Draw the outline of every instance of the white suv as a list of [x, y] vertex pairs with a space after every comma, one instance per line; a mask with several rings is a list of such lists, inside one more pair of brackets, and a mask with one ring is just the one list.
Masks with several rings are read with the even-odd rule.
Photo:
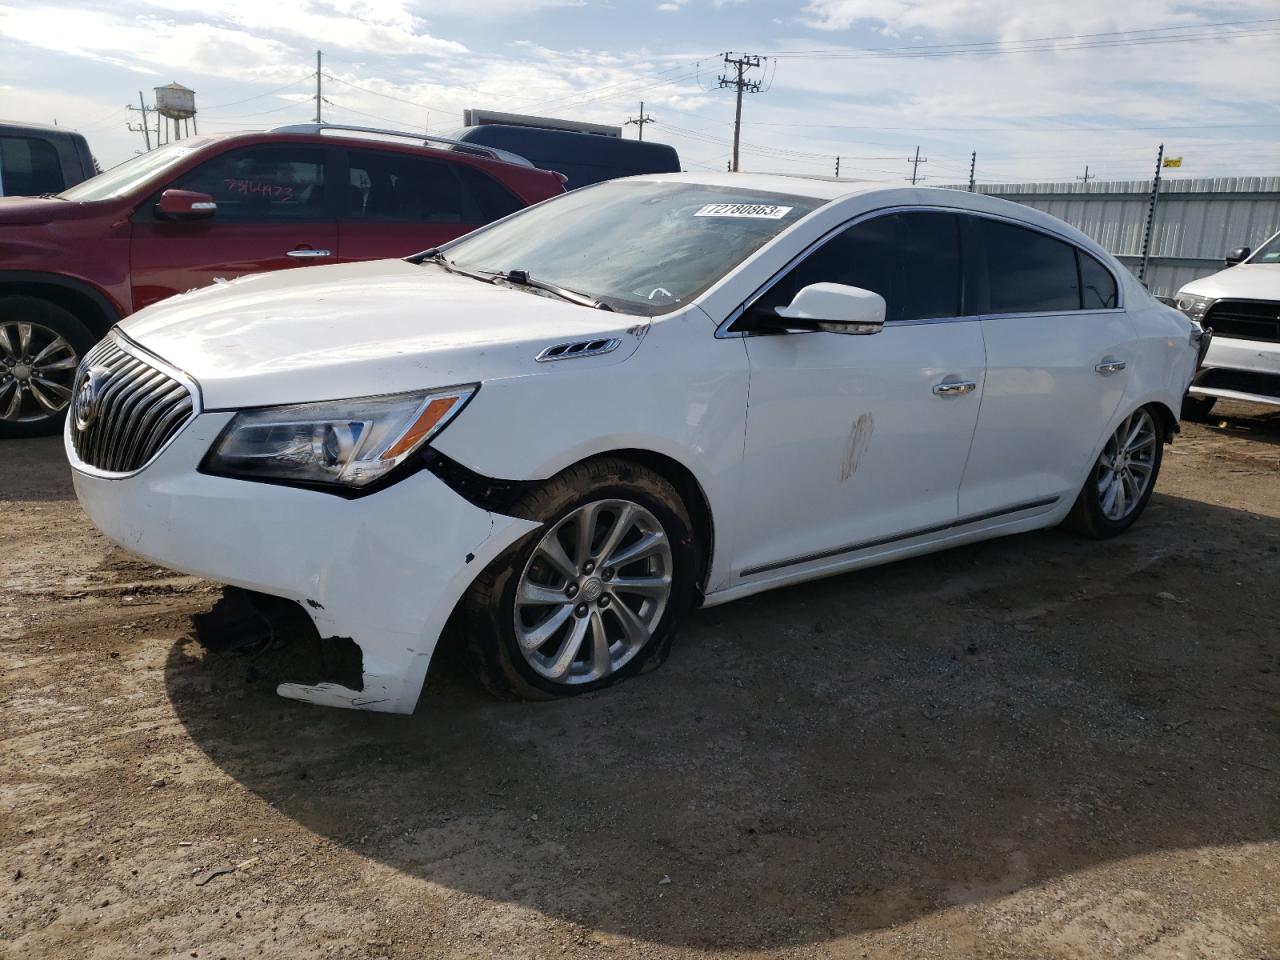
[[682, 174], [612, 181], [555, 198], [417, 257], [252, 276], [174, 298], [129, 317], [80, 367], [65, 442], [80, 500], [93, 521], [117, 542], [155, 562], [299, 604], [325, 639], [356, 653], [354, 674], [280, 685], [281, 695], [322, 704], [401, 712], [412, 711], [445, 622], [458, 622], [484, 682], [501, 694], [540, 698], [596, 690], [665, 655], [679, 620], [692, 604], [714, 605], [767, 589], [980, 539], [1069, 523], [1093, 537], [1125, 531], [1145, 508], [1198, 357], [1199, 327], [1150, 296], [1107, 252], [1068, 225], [1030, 208], [970, 193], [763, 176]]
[[1241, 247], [1226, 259], [1229, 268], [1185, 285], [1176, 296], [1177, 306], [1193, 319], [1214, 330], [1214, 338], [1201, 370], [1193, 382], [1183, 406], [1183, 415], [1194, 420], [1208, 416], [1218, 397], [1280, 406], [1280, 233], [1275, 234], [1256, 251]]

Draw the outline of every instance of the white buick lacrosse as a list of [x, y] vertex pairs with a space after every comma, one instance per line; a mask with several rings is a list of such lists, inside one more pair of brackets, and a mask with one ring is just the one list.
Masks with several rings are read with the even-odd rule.
[[961, 192], [767, 176], [683, 174], [614, 181], [572, 192], [411, 258], [261, 274], [176, 297], [125, 319], [81, 364], [65, 439], [81, 504], [108, 537], [156, 563], [299, 604], [324, 638], [346, 638], [360, 653], [354, 676], [282, 683], [280, 694], [325, 705], [411, 712], [446, 621], [458, 624], [485, 685], [501, 695], [538, 698], [596, 690], [664, 657], [684, 613], [779, 586], [978, 540], [1066, 523], [1096, 538], [1125, 531], [1146, 506], [1208, 335], [1181, 313], [1156, 301], [1106, 251], [1064, 223], [1024, 206]]

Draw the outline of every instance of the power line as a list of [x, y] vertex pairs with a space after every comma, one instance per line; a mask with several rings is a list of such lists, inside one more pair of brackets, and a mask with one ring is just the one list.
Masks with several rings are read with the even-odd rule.
[[205, 108], [207, 110], [215, 110], [237, 105], [273, 95], [298, 85], [303, 82], [310, 81], [315, 74], [309, 73], [289, 83], [269, 91], [251, 96], [243, 99], [222, 104], [218, 104]]

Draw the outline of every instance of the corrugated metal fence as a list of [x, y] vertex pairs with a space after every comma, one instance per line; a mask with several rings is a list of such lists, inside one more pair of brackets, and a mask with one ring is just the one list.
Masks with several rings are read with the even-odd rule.
[[[1280, 229], [1280, 177], [1163, 180], [1160, 185], [1146, 282], [1153, 295], [1172, 296], [1182, 285], [1223, 268], [1224, 255], [1239, 246], [1255, 247]], [[1039, 208], [1073, 225], [1105, 247], [1137, 274], [1140, 264], [1151, 186], [1151, 181], [1099, 181], [1087, 183], [991, 184], [979, 185], [976, 191]]]

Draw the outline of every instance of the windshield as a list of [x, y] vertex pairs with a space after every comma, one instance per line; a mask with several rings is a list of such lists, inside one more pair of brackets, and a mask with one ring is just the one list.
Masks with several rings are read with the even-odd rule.
[[1280, 234], [1277, 234], [1264, 244], [1249, 258], [1248, 262], [1252, 264], [1280, 264]]
[[188, 140], [161, 147], [133, 158], [62, 192], [60, 196], [65, 199], [79, 202], [112, 199], [123, 195], [160, 172], [171, 167], [188, 155], [192, 150], [209, 142], [207, 138], [202, 140]]
[[623, 312], [651, 315], [667, 312], [703, 292], [753, 252], [825, 201], [801, 196], [668, 181], [615, 181], [571, 192], [446, 247], [445, 256], [461, 267], [484, 272], [524, 271], [533, 278], [592, 296]]

